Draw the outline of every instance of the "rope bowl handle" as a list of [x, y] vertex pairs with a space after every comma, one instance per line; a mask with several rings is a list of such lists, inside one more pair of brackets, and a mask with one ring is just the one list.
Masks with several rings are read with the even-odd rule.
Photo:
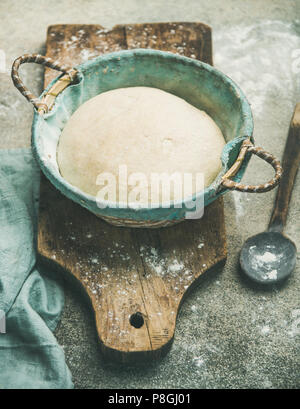
[[[254, 146], [247, 138], [243, 143], [240, 153], [236, 161], [226, 174], [222, 177], [221, 186], [228, 189], [251, 193], [263, 193], [271, 190], [276, 187], [279, 183], [280, 179], [282, 175], [282, 168], [278, 159], [277, 159], [271, 154], [265, 151], [263, 148]], [[236, 173], [240, 167], [243, 159], [247, 152], [254, 154], [264, 160], [268, 163], [274, 168], [275, 172], [275, 176], [271, 180], [264, 184], [256, 185], [247, 185], [230, 180]]]
[[[61, 65], [56, 61], [48, 57], [43, 56], [39, 54], [24, 54], [16, 59], [13, 63], [11, 74], [12, 80], [15, 86], [26, 99], [34, 105], [40, 115], [49, 112], [55, 101], [56, 96], [72, 82], [73, 82], [79, 71], [66, 65]], [[243, 143], [238, 157], [232, 166], [222, 178], [220, 187], [243, 192], [256, 193], [261, 193], [269, 191], [278, 185], [282, 174], [282, 168], [279, 161], [271, 154], [259, 147], [255, 147], [247, 138]], [[58, 79], [57, 83], [48, 91], [42, 101], [29, 91], [20, 78], [19, 73], [20, 65], [31, 62], [38, 63], [64, 73], [65, 75]], [[268, 183], [257, 185], [246, 185], [230, 180], [238, 171], [247, 152], [254, 154], [271, 164], [275, 171], [275, 176]]]
[[[13, 82], [15, 86], [26, 99], [31, 102], [40, 114], [47, 113], [51, 108], [47, 103], [42, 101], [29, 91], [22, 81], [19, 75], [19, 69], [22, 64], [31, 62], [43, 65], [62, 72], [67, 74], [58, 80], [65, 82], [65, 85], [59, 87], [59, 93], [70, 83], [74, 80], [77, 75], [78, 71], [76, 69], [69, 67], [65, 65], [61, 65], [56, 61], [48, 57], [43, 56], [39, 54], [24, 54], [16, 59], [13, 63], [11, 73], [11, 77]], [[52, 94], [55, 98], [58, 94], [58, 92], [55, 96], [52, 92]]]

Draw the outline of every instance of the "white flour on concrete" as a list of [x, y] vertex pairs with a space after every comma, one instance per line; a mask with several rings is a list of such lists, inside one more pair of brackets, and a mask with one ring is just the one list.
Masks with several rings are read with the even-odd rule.
[[[243, 24], [230, 27], [214, 27], [213, 33], [214, 53], [214, 65], [237, 83], [245, 94], [251, 106], [254, 118], [254, 135], [257, 145], [264, 144], [271, 150], [271, 136], [263, 133], [266, 128], [264, 121], [273, 122], [276, 126], [294, 110], [294, 104], [299, 100], [300, 90], [300, 39], [295, 30], [295, 24], [273, 20], [264, 20], [248, 26]], [[247, 196], [251, 196], [243, 193], [233, 192], [234, 203], [237, 223], [244, 217], [249, 206]], [[268, 102], [272, 99], [278, 101], [278, 107], [275, 112]], [[272, 153], [278, 154], [279, 148], [274, 145]], [[251, 197], [251, 203], [259, 198]], [[264, 171], [262, 166], [260, 173]], [[273, 129], [275, 135], [277, 130]], [[254, 173], [251, 177], [255, 178]]]
[[290, 95], [298, 95], [300, 84], [299, 79], [300, 65], [297, 61], [298, 55], [296, 51], [300, 49], [300, 39], [293, 30], [292, 23], [265, 20], [262, 22], [248, 26], [242, 25], [220, 30], [214, 29], [214, 49], [219, 51], [214, 54], [214, 66], [222, 71], [235, 81], [242, 89], [250, 103], [255, 116], [264, 115], [267, 109], [266, 100], [273, 95], [282, 104], [289, 104], [293, 109], [293, 102]]

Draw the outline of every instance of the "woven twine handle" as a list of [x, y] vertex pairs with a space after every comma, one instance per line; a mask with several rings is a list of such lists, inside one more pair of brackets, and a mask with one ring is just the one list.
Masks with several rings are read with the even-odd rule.
[[21, 64], [28, 63], [38, 63], [69, 75], [70, 82], [73, 81], [77, 74], [77, 70], [74, 69], [65, 65], [61, 65], [57, 62], [48, 57], [43, 56], [39, 54], [24, 54], [18, 58], [13, 62], [11, 74], [12, 80], [15, 86], [28, 101], [32, 103], [37, 110], [41, 113], [48, 113], [48, 106], [29, 91], [20, 78], [18, 70]]
[[[282, 175], [282, 168], [279, 161], [271, 154], [267, 152], [263, 149], [259, 147], [255, 147], [249, 140], [245, 140], [242, 146], [241, 153], [244, 149], [243, 155], [240, 154], [235, 163], [229, 171], [224, 175], [222, 179], [221, 186], [231, 190], [237, 190], [242, 192], [257, 193], [261, 193], [266, 192], [271, 190], [278, 185], [279, 182]], [[256, 185], [245, 185], [241, 183], [234, 182], [230, 177], [234, 176], [241, 164], [241, 157], [244, 157], [246, 152], [249, 152], [256, 155], [267, 162], [271, 164], [275, 171], [275, 176], [271, 180], [264, 184]]]

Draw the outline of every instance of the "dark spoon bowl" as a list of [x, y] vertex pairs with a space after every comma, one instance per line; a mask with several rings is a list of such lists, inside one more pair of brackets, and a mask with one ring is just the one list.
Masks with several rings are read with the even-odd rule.
[[283, 281], [290, 275], [295, 268], [296, 264], [296, 258], [297, 250], [293, 241], [292, 241], [281, 233], [277, 232], [267, 231], [253, 236], [246, 240], [240, 254], [240, 262], [243, 272], [251, 279], [260, 284], [271, 285]]

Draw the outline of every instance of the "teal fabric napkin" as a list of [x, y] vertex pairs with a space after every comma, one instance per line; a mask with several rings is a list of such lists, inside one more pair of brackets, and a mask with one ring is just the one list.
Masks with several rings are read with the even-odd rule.
[[36, 265], [36, 256], [35, 247], [39, 189], [39, 181], [40, 171], [29, 149], [19, 149], [17, 150], [0, 150], [0, 308], [4, 313], [6, 324], [2, 318], [0, 326], [0, 389], [33, 388], [37, 389], [72, 388], [73, 386], [70, 373], [65, 362], [64, 352], [55, 339], [53, 332], [57, 325], [64, 305], [64, 297], [62, 283], [52, 279], [42, 271], [41, 267]]

